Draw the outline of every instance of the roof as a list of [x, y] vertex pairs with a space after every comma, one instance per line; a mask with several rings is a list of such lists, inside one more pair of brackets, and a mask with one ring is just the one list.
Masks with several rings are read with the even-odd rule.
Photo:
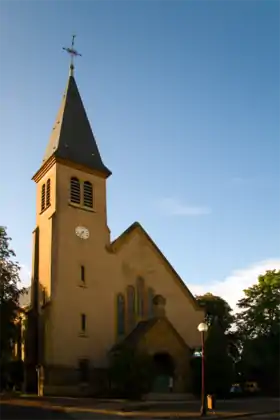
[[43, 160], [43, 165], [47, 162], [49, 158], [54, 157], [80, 165], [103, 174], [107, 177], [111, 175], [111, 171], [105, 166], [101, 158], [96, 141], [94, 136], [74, 77], [70, 74], [66, 89], [50, 138]]
[[135, 328], [130, 332], [124, 340], [124, 343], [133, 346], [137, 344], [140, 339], [144, 335], [157, 323], [158, 319], [159, 318], [153, 318], [148, 320], [139, 322]]
[[135, 222], [130, 226], [115, 240], [110, 244], [109, 249], [113, 252], [117, 252], [122, 246], [124, 244], [128, 241], [132, 234], [137, 231], [137, 230], [143, 234], [152, 246], [158, 255], [163, 261], [166, 267], [172, 274], [184, 293], [188, 296], [193, 305], [196, 310], [204, 311], [197, 300], [190, 291], [184, 282], [164, 255], [139, 222]]
[[148, 320], [139, 322], [135, 328], [123, 339], [123, 341], [113, 346], [112, 351], [114, 351], [122, 347], [122, 346], [135, 347], [143, 336], [150, 330], [159, 322], [165, 322], [168, 326], [173, 332], [179, 341], [185, 346], [189, 348], [187, 344], [171, 323], [166, 317], [155, 317]]

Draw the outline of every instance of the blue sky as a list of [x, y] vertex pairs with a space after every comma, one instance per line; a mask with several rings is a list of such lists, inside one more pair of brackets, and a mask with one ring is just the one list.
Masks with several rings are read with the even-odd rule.
[[7, 226], [19, 261], [28, 271], [31, 265], [31, 233], [35, 225], [35, 186], [31, 179], [41, 162], [68, 77], [69, 59], [61, 47], [70, 45], [72, 32], [77, 33], [76, 46], [83, 56], [76, 61], [76, 79], [104, 161], [113, 173], [108, 182], [108, 218], [113, 239], [136, 220], [142, 224], [188, 285], [210, 289], [215, 282], [222, 283], [238, 270], [244, 270], [248, 267], [261, 267], [269, 261], [276, 266], [279, 262], [280, 237], [279, 160], [280, 153], [279, 106], [279, 1], [260, 1], [115, 1], [36, 1], [0, 1], [0, 28], [1, 77], [0, 88], [1, 196], [0, 223]]

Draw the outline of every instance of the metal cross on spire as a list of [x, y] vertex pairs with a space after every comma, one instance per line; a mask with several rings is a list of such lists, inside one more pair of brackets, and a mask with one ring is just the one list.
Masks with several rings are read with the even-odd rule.
[[73, 76], [74, 70], [74, 57], [81, 56], [81, 55], [78, 51], [74, 49], [74, 44], [76, 35], [73, 35], [72, 38], [72, 42], [71, 47], [65, 48], [64, 46], [63, 49], [71, 56], [70, 69], [70, 76]]

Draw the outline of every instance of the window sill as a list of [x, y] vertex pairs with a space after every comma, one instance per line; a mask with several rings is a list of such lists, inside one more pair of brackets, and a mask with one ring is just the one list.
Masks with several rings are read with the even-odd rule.
[[42, 210], [41, 211], [39, 214], [40, 215], [44, 213], [45, 211], [51, 207], [51, 204], [50, 204]]
[[85, 211], [94, 213], [95, 212], [94, 208], [87, 207], [79, 204], [74, 203], [70, 201], [68, 201], [68, 205], [72, 207], [77, 208], [81, 210], [84, 210]]

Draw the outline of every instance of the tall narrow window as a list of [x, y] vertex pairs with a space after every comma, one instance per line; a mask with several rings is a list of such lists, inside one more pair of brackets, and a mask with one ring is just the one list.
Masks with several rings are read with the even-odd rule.
[[85, 282], [85, 268], [82, 264], [81, 269], [81, 281], [84, 282]]
[[83, 200], [83, 205], [86, 207], [92, 208], [93, 206], [93, 188], [91, 183], [87, 181], [84, 182]]
[[85, 314], [81, 314], [81, 331], [84, 332], [86, 331], [86, 316]]
[[42, 185], [41, 194], [41, 211], [44, 211], [46, 206], [45, 207], [46, 191], [46, 185], [44, 184]]
[[50, 179], [48, 179], [46, 185], [46, 207], [49, 207], [50, 205], [50, 195], [51, 183]]
[[144, 315], [144, 280], [142, 277], [138, 277], [137, 280], [137, 314], [139, 317], [143, 317]]
[[89, 360], [87, 359], [83, 359], [79, 361], [79, 370], [80, 378], [79, 378], [81, 383], [88, 383], [89, 381]]
[[151, 318], [154, 316], [154, 308], [153, 299], [155, 294], [153, 289], [151, 288], [149, 288], [148, 291], [148, 317]]
[[135, 325], [135, 290], [133, 286], [128, 286], [127, 289], [127, 313], [129, 329], [133, 329]]
[[77, 178], [73, 177], [71, 178], [70, 189], [70, 200], [71, 202], [76, 204], [80, 204], [80, 186], [80, 182]]
[[125, 300], [123, 295], [122, 294], [118, 294], [117, 297], [117, 332], [118, 336], [121, 336], [125, 334]]
[[44, 287], [42, 290], [42, 305], [44, 306], [46, 303], [46, 290]]

